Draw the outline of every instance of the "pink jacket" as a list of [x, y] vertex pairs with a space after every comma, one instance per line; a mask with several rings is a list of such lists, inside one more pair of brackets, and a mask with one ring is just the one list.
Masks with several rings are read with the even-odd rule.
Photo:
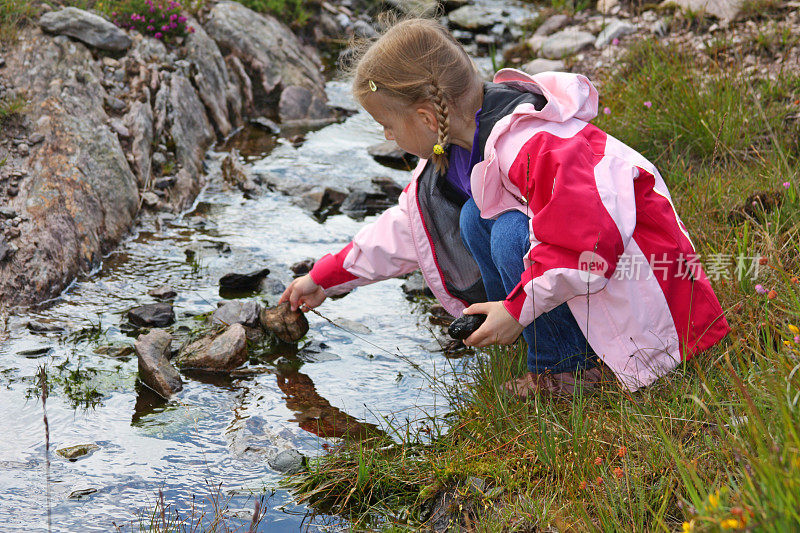
[[[597, 115], [598, 91], [582, 75], [548, 72], [533, 76], [508, 68], [495, 75], [495, 94], [512, 94], [511, 107], [487, 131], [482, 161], [473, 168], [471, 179], [472, 194], [483, 218], [492, 218], [516, 208], [529, 217], [531, 248], [523, 259], [526, 269], [518, 285], [507, 297], [503, 305], [524, 326], [566, 301], [593, 350], [630, 391], [645, 386], [724, 337], [730, 331], [716, 296], [700, 264], [687, 231], [676, 212], [665, 183], [655, 167], [641, 155], [588, 122]], [[451, 223], [429, 220], [458, 211], [437, 196], [436, 178], [427, 162], [421, 160], [397, 205], [363, 228], [342, 251], [319, 259], [310, 274], [328, 295], [344, 293], [358, 286], [420, 270], [433, 293], [450, 313], [457, 317], [475, 297], [477, 267], [464, 256], [456, 215], [450, 215]], [[539, 111], [524, 99], [537, 94], [546, 97], [546, 104]]]

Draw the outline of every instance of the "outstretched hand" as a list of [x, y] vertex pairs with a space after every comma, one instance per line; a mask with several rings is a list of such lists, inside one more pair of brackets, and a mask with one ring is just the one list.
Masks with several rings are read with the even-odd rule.
[[298, 309], [299, 306], [303, 312], [318, 306], [327, 298], [321, 286], [317, 285], [313, 280], [309, 274], [294, 279], [286, 289], [279, 300], [279, 304], [288, 301], [293, 311]]
[[485, 347], [493, 344], [510, 345], [518, 338], [524, 328], [506, 309], [501, 301], [487, 302], [474, 304], [464, 310], [464, 314], [487, 314], [485, 322], [464, 341], [464, 345], [476, 347]]

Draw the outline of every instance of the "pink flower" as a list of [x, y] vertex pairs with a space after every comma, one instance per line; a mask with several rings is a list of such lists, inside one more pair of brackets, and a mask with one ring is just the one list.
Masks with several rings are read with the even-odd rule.
[[153, 32], [155, 28], [151, 25], [148, 25], [147, 28], [146, 28], [148, 32]]
[[784, 181], [783, 186], [785, 189], [789, 189], [791, 186], [790, 182], [785, 182]]
[[193, 27], [188, 27], [187, 30], [190, 33], [194, 33], [195, 31]]
[[618, 45], [620, 41], [619, 40], [618, 38], [613, 38], [611, 42], [612, 45]]
[[754, 287], [756, 292], [760, 294], [766, 294], [768, 291], [760, 284], [758, 284]]
[[154, 13], [156, 10], [154, 6], [153, 8], [152, 4], [149, 8], [149, 12], [152, 13]]
[[644, 106], [648, 108], [648, 109], [652, 107], [652, 102], [650, 101], [645, 101], [643, 104]]
[[795, 343], [800, 343], [800, 335], [794, 336], [794, 339], [793, 339]]
[[187, 20], [187, 18], [183, 16], [179, 16], [178, 18], [178, 22], [181, 23], [185, 23]]
[[174, 22], [177, 19], [178, 15], [174, 13], [172, 14], [171, 14], [169, 18], [170, 22]]
[[608, 107], [604, 107], [603, 112], [606, 115], [610, 115], [611, 113], [611, 109]]
[[164, 35], [160, 32], [156, 32], [154, 35], [155, 38], [157, 39], [161, 39], [163, 36]]
[[166, 32], [167, 31], [169, 30], [169, 26], [165, 24], [161, 26], [161, 30]]

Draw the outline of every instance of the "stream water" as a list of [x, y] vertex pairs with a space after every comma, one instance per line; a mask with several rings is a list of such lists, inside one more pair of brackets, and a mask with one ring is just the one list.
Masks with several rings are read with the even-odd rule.
[[[420, 372], [375, 346], [403, 353], [431, 374], [448, 375], [457, 363], [430, 349], [434, 338], [424, 304], [407, 300], [398, 279], [360, 288], [343, 299], [328, 299], [318, 310], [360, 331], [360, 340], [311, 313], [307, 341], [326, 344], [315, 352], [290, 352], [248, 362], [252, 373], [229, 376], [184, 376], [184, 390], [165, 403], [137, 383], [137, 358], [129, 349], [137, 334], [125, 328], [127, 309], [154, 301], [146, 291], [167, 283], [179, 293], [174, 302], [177, 321], [170, 329], [179, 337], [201, 325], [196, 316], [210, 312], [223, 300], [216, 280], [226, 272], [247, 272], [267, 266], [274, 284], [289, 284], [292, 263], [339, 249], [364, 223], [339, 214], [320, 222], [282, 193], [268, 192], [249, 199], [222, 184], [218, 169], [223, 152], [210, 151], [208, 160], [210, 182], [191, 211], [179, 217], [144, 218], [134, 235], [103, 260], [101, 268], [75, 281], [61, 296], [40, 309], [10, 316], [5, 340], [0, 345], [0, 407], [4, 413], [0, 443], [0, 531], [47, 531], [48, 490], [53, 531], [103, 531], [147, 529], [161, 489], [169, 518], [177, 513], [184, 519], [213, 516], [215, 506], [226, 507], [231, 526], [247, 529], [256, 499], [266, 491], [266, 514], [258, 531], [338, 530], [344, 527], [331, 517], [312, 517], [277, 485], [282, 476], [268, 467], [268, 460], [281, 450], [295, 449], [314, 457], [337, 439], [314, 434], [341, 435], [341, 424], [370, 423], [385, 427], [385, 419], [403, 422], [446, 411], [447, 407]], [[365, 113], [356, 113], [344, 121], [308, 134], [300, 147], [266, 133], [243, 132], [237, 145], [254, 172], [291, 176], [322, 183], [354, 188], [380, 175], [405, 186], [411, 174], [379, 165], [366, 154], [366, 146], [384, 140], [378, 127]], [[50, 435], [50, 482], [46, 478], [45, 426], [36, 373], [44, 365], [51, 393], [46, 404]], [[96, 451], [71, 463], [54, 452], [58, 449], [80, 444], [97, 444]], [[344, 85], [332, 81], [328, 87], [332, 102], [349, 106]], [[25, 327], [30, 319], [62, 329], [38, 334]], [[245, 296], [276, 304], [278, 289]]]

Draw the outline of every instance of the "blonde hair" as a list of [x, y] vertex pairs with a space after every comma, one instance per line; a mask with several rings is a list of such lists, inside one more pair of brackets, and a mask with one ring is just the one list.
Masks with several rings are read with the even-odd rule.
[[[433, 105], [438, 123], [437, 143], [445, 148], [449, 145], [451, 113], [468, 120], [470, 109], [473, 113], [479, 107], [482, 94], [482, 80], [475, 65], [461, 45], [434, 19], [412, 18], [389, 24], [388, 28], [377, 40], [354, 43], [354, 54], [350, 57], [353, 95], [362, 106], [365, 98], [374, 92], [386, 94], [408, 105], [429, 102]], [[433, 161], [439, 171], [445, 172], [448, 162], [448, 153], [432, 155]]]

